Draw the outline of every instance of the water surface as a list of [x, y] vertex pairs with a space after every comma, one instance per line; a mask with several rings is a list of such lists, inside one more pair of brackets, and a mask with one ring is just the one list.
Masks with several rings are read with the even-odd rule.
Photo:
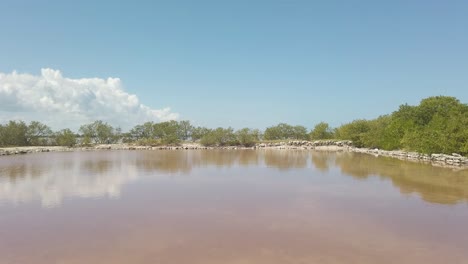
[[293, 150], [196, 150], [190, 151], [106, 151], [59, 153], [44, 153], [0, 158], [0, 263], [16, 264], [45, 263], [114, 263], [209, 264], [362, 263], [468, 263], [468, 172], [439, 168], [427, 165], [355, 153], [334, 153]]

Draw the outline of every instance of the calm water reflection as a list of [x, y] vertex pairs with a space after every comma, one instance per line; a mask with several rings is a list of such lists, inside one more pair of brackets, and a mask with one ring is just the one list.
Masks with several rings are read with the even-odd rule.
[[0, 263], [270, 263], [468, 263], [468, 170], [457, 171], [387, 158], [377, 158], [363, 154], [281, 150], [267, 150], [259, 151], [211, 150], [207, 151], [114, 151], [35, 154], [0, 158]]

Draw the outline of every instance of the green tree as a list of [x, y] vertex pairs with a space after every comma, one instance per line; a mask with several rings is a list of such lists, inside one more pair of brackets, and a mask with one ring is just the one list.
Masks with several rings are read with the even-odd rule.
[[308, 135], [307, 128], [303, 126], [298, 125], [293, 127], [292, 128], [292, 132], [289, 136], [288, 134], [288, 138], [293, 139], [302, 140], [306, 140], [308, 139]]
[[129, 133], [130, 134], [130, 138], [134, 140], [145, 139], [150, 139], [155, 137], [154, 132], [154, 125], [156, 125], [152, 122], [147, 122], [141, 125], [138, 125], [131, 129]]
[[372, 120], [368, 120], [367, 123], [369, 129], [361, 135], [362, 145], [366, 147], [373, 148], [388, 149], [388, 145], [386, 142], [387, 133], [386, 132], [391, 121], [392, 121], [392, 117], [388, 115], [384, 115]]
[[6, 133], [5, 130], [4, 126], [1, 123], [0, 126], [0, 146], [4, 146], [6, 145], [4, 141], [5, 140], [4, 136], [5, 138], [4, 134]]
[[179, 138], [182, 140], [187, 140], [192, 137], [192, 132], [194, 128], [188, 120], [184, 120], [179, 122], [179, 127], [178, 125], [179, 132], [178, 130]]
[[213, 130], [212, 130], [204, 136], [202, 137], [200, 141], [202, 145], [209, 146], [228, 146], [239, 145], [239, 143], [235, 134], [233, 128], [230, 127], [226, 129], [220, 127]]
[[28, 145], [35, 146], [41, 146], [49, 144], [50, 138], [53, 134], [52, 130], [46, 125], [41, 123], [37, 121], [32, 121], [27, 128], [26, 135]]
[[267, 128], [264, 133], [264, 139], [267, 140], [276, 140], [297, 139], [307, 139], [308, 137], [306, 128], [302, 126], [292, 126], [288, 124], [284, 123], [283, 123], [278, 124], [278, 125], [270, 127]]
[[444, 96], [435, 96], [423, 99], [418, 106], [414, 107], [413, 118], [418, 126], [424, 126], [429, 124], [435, 115], [450, 118], [451, 115], [459, 110], [463, 106], [458, 99], [454, 97]]
[[57, 132], [55, 134], [55, 138], [57, 145], [62, 146], [72, 147], [76, 145], [76, 135], [69, 129], [64, 129]]
[[406, 106], [400, 106], [400, 110], [393, 113], [390, 117], [388, 124], [385, 129], [382, 133], [382, 144], [381, 148], [388, 150], [399, 149], [403, 148], [402, 140], [407, 133], [415, 129], [414, 121], [411, 118], [411, 113], [414, 108]]
[[316, 140], [331, 139], [333, 136], [333, 131], [327, 122], [321, 122], [316, 125], [309, 135], [310, 139], [312, 140]]
[[28, 129], [27, 125], [22, 121], [15, 121], [11, 120], [6, 124], [1, 127], [0, 132], [0, 144], [3, 146], [24, 146], [28, 145], [27, 131]]
[[389, 115], [381, 116], [379, 118], [371, 120], [356, 120], [342, 126], [337, 129], [337, 136], [342, 139], [351, 139], [357, 147], [376, 147], [389, 150], [394, 149], [403, 149], [425, 153], [445, 153], [449, 154], [455, 152], [463, 154], [468, 153], [468, 105], [462, 103], [454, 97], [440, 96], [424, 98], [418, 106], [410, 106], [406, 104], [400, 106], [398, 110]]
[[[457, 99], [453, 97], [441, 96], [436, 96], [423, 99], [418, 106], [412, 107], [412, 111], [403, 118], [400, 122], [406, 124], [407, 127], [401, 140], [401, 144], [403, 148], [424, 153], [450, 153], [455, 152], [466, 153], [463, 146], [468, 139], [465, 131], [468, 130], [468, 123], [466, 122], [468, 115], [468, 106], [462, 103]], [[394, 116], [402, 116], [401, 109]]]
[[266, 128], [264, 134], [264, 139], [267, 140], [277, 140], [286, 139], [288, 134], [289, 134], [292, 129], [293, 128], [289, 125], [285, 123], [280, 123], [278, 125]]
[[195, 141], [199, 140], [212, 131], [211, 130], [211, 129], [204, 127], [196, 127], [192, 129], [192, 132], [191, 137], [193, 141]]
[[179, 132], [179, 124], [177, 121], [171, 120], [172, 121], [163, 122], [154, 124], [153, 129], [154, 127], [154, 138], [158, 139], [164, 144], [176, 144], [180, 143]]
[[366, 133], [370, 131], [370, 125], [369, 121], [361, 119], [362, 120], [355, 120], [349, 123], [345, 124], [341, 126], [336, 130], [337, 136], [340, 139], [349, 140], [353, 141], [353, 144], [358, 147], [364, 147]]
[[99, 120], [92, 123], [81, 126], [79, 130], [83, 137], [83, 142], [91, 143], [104, 144], [116, 143], [116, 132], [114, 128], [110, 125], [100, 120]]
[[247, 147], [251, 147], [255, 145], [259, 140], [260, 135], [260, 131], [257, 129], [244, 128], [239, 130], [235, 133], [237, 140], [237, 142], [241, 145]]

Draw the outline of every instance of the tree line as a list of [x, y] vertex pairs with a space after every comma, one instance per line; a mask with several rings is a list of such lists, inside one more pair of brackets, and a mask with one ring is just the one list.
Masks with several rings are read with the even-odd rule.
[[362, 147], [378, 148], [387, 150], [402, 149], [424, 153], [445, 153], [449, 154], [453, 153], [468, 154], [468, 105], [462, 103], [457, 99], [453, 97], [441, 96], [436, 96], [423, 99], [418, 106], [412, 106], [405, 104], [400, 106], [398, 110], [388, 115], [384, 115], [372, 120], [357, 120], [343, 125], [334, 130], [334, 137], [352, 140], [355, 146]]
[[453, 153], [468, 154], [468, 105], [462, 103], [454, 97], [436, 96], [423, 99], [418, 106], [401, 105], [399, 109], [390, 114], [381, 116], [375, 119], [358, 119], [335, 128], [330, 127], [329, 123], [321, 122], [309, 131], [305, 126], [282, 123], [266, 128], [263, 132], [257, 129], [245, 128], [236, 130], [230, 127], [226, 128], [219, 127], [214, 129], [198, 126], [194, 126], [188, 121], [147, 122], [134, 127], [129, 131], [124, 133], [121, 129], [100, 120], [81, 126], [76, 134], [68, 128], [54, 132], [50, 127], [37, 121], [33, 121], [28, 124], [22, 121], [11, 121], [0, 126], [0, 146], [34, 146], [55, 145], [66, 146], [119, 143], [134, 143], [142, 145], [176, 145], [187, 141], [198, 142], [206, 146], [232, 146], [236, 145], [249, 147], [260, 141], [305, 140], [318, 140], [329, 139], [352, 140], [355, 146], [360, 147], [378, 148], [387, 150], [402, 149], [424, 153]]

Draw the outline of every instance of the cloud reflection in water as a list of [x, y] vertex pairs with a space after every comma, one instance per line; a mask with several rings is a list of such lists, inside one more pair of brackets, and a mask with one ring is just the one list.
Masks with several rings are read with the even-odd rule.
[[377, 158], [367, 155], [348, 153], [336, 153], [295, 150], [261, 150], [257, 151], [245, 150], [240, 151], [228, 150], [212, 150], [208, 151], [111, 151], [34, 154], [30, 155], [0, 158], [0, 201], [16, 204], [39, 200], [44, 207], [53, 207], [60, 206], [66, 197], [94, 198], [106, 197], [118, 198], [124, 186], [143, 177], [167, 177], [174, 174], [189, 175], [193, 169], [211, 166], [230, 168], [237, 166], [260, 166], [281, 171], [293, 169], [308, 170], [312, 173], [337, 173], [331, 168], [338, 168], [342, 175], [350, 176], [358, 180], [364, 180], [378, 175], [381, 179], [388, 180], [403, 193], [416, 193], [425, 201], [433, 203], [452, 204], [468, 201], [468, 171], [456, 171], [388, 158]]

